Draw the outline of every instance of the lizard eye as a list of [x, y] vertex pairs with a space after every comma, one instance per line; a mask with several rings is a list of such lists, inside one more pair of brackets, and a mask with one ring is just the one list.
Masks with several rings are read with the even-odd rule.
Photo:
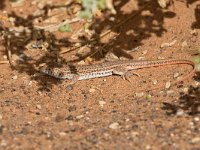
[[61, 72], [58, 74], [61, 78], [63, 75], [63, 73]]
[[51, 72], [51, 69], [49, 68], [48, 67], [47, 72]]

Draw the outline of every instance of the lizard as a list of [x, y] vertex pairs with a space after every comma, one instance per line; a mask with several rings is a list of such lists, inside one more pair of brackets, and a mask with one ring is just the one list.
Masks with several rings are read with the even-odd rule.
[[[90, 79], [93, 78], [104, 77], [114, 75], [118, 75], [122, 76], [123, 79], [127, 79], [129, 81], [128, 75], [129, 76], [130, 75], [128, 71], [133, 70], [135, 70], [145, 68], [162, 66], [171, 65], [183, 64], [187, 64], [193, 67], [193, 69], [191, 72], [180, 79], [174, 82], [173, 84], [183, 81], [187, 79], [194, 74], [196, 70], [194, 62], [193, 62], [189, 60], [170, 59], [166, 59], [164, 60], [125, 60], [117, 61], [105, 62], [96, 64], [88, 65], [80, 65], [70, 64], [60, 68], [59, 67], [55, 67], [41, 66], [39, 69], [39, 71], [50, 76], [60, 79], [67, 79], [71, 80], [72, 85], [73, 84], [80, 80]], [[134, 73], [132, 73], [138, 76], [140, 76], [138, 74]]]

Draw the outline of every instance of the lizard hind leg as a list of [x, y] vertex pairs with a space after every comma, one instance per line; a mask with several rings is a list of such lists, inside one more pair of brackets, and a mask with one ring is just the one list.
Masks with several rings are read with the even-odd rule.
[[140, 75], [136, 73], [128, 72], [128, 70], [126, 68], [122, 67], [118, 67], [113, 70], [113, 74], [119, 75], [123, 78], [122, 79], [129, 81], [131, 83], [132, 83], [129, 77], [133, 75], [139, 76], [140, 78]]
[[73, 74], [70, 78], [70, 83], [67, 85], [74, 85], [79, 79], [79, 75], [75, 74]]

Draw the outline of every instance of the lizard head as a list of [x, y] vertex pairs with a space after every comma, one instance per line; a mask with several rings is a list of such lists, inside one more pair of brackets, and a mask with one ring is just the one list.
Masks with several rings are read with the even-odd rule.
[[61, 79], [70, 79], [70, 80], [74, 78], [74, 76], [70, 71], [68, 67], [65, 67], [65, 69], [63, 69], [56, 67], [50, 67], [45, 65], [45, 66], [38, 67], [40, 68], [38, 69], [40, 72], [56, 78]]

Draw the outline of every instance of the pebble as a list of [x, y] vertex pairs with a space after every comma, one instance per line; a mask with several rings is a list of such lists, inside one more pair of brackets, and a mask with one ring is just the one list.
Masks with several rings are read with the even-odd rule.
[[119, 123], [115, 122], [111, 124], [110, 123], [109, 128], [114, 129], [118, 129], [119, 127]]
[[131, 131], [131, 136], [134, 138], [139, 135], [139, 133], [135, 131], [133, 131], [132, 133]]
[[84, 117], [84, 115], [80, 115], [75, 117], [78, 119], [80, 119]]
[[73, 86], [71, 85], [67, 85], [66, 89], [68, 90], [66, 91], [70, 91], [73, 90]]
[[7, 142], [5, 140], [1, 140], [0, 146], [4, 147], [7, 146]]
[[33, 81], [29, 81], [28, 84], [30, 87], [32, 85]]
[[144, 60], [144, 57], [139, 57], [138, 60]]
[[174, 73], [173, 77], [176, 78], [179, 76], [179, 73]]
[[16, 75], [11, 78], [15, 80], [19, 77], [17, 75]]
[[61, 136], [63, 136], [68, 135], [64, 132], [60, 132], [59, 135]]
[[109, 17], [110, 22], [111, 21], [115, 21], [116, 20], [115, 17]]
[[187, 93], [189, 90], [188, 86], [187, 88], [186, 86], [183, 90], [184, 93]]
[[150, 145], [146, 145], [146, 149], [149, 150], [151, 149], [151, 146]]
[[144, 50], [143, 52], [142, 50], [142, 55], [146, 55], [148, 51], [149, 50]]
[[144, 96], [144, 93], [142, 92], [140, 93], [135, 93], [135, 96], [140, 98]]
[[14, 7], [19, 7], [24, 5], [24, 0], [16, 0], [18, 1], [14, 0], [16, 1], [11, 1], [11, 6]]
[[24, 32], [25, 28], [24, 26], [18, 26], [20, 27], [15, 27], [14, 29], [15, 31], [20, 33]]
[[171, 84], [169, 81], [167, 82], [166, 83], [165, 88], [168, 89], [170, 88]]
[[36, 105], [36, 108], [40, 110], [42, 109], [41, 105]]
[[146, 97], [147, 100], [150, 100], [152, 97], [152, 95], [148, 94]]
[[177, 41], [178, 40], [173, 40], [172, 42], [168, 43], [162, 43], [160, 47], [162, 48], [169, 47], [173, 46]]
[[15, 37], [19, 37], [20, 35], [20, 33], [18, 32], [16, 32], [14, 33]]
[[15, 23], [16, 19], [17, 18], [11, 17], [9, 17], [9, 21], [13, 24]]
[[42, 9], [46, 6], [45, 5], [44, 3], [40, 3], [36, 6], [40, 9]]
[[200, 137], [196, 137], [192, 139], [191, 140], [190, 142], [194, 144], [197, 143], [199, 143], [200, 141]]
[[176, 113], [177, 116], [181, 116], [184, 115], [184, 111], [182, 109], [178, 109], [178, 111]]
[[197, 122], [200, 120], [200, 118], [198, 117], [194, 117], [194, 121]]
[[102, 107], [107, 103], [104, 101], [99, 101], [99, 105]]
[[157, 0], [158, 3], [161, 8], [166, 8], [170, 1], [168, 0]]
[[7, 56], [5, 55], [2, 56], [4, 57], [2, 58], [7, 59]]
[[169, 90], [168, 92], [167, 90], [167, 94], [171, 94], [175, 92], [173, 90]]
[[191, 30], [190, 34], [196, 36], [198, 35], [198, 32], [195, 30]]
[[89, 89], [90, 94], [91, 93], [95, 93], [93, 92], [97, 91], [93, 88]]
[[66, 117], [66, 120], [74, 120], [74, 117], [71, 115], [70, 115]]
[[153, 84], [156, 85], [158, 82], [156, 79], [152, 79]]
[[166, 58], [161, 56], [160, 56], [159, 55], [157, 59], [160, 60], [162, 60]]
[[[86, 65], [86, 62], [82, 60], [76, 64], [80, 65]], [[78, 53], [79, 53], [79, 52], [78, 51]]]
[[187, 41], [183, 41], [181, 45], [183, 47], [188, 47], [188, 45]]

